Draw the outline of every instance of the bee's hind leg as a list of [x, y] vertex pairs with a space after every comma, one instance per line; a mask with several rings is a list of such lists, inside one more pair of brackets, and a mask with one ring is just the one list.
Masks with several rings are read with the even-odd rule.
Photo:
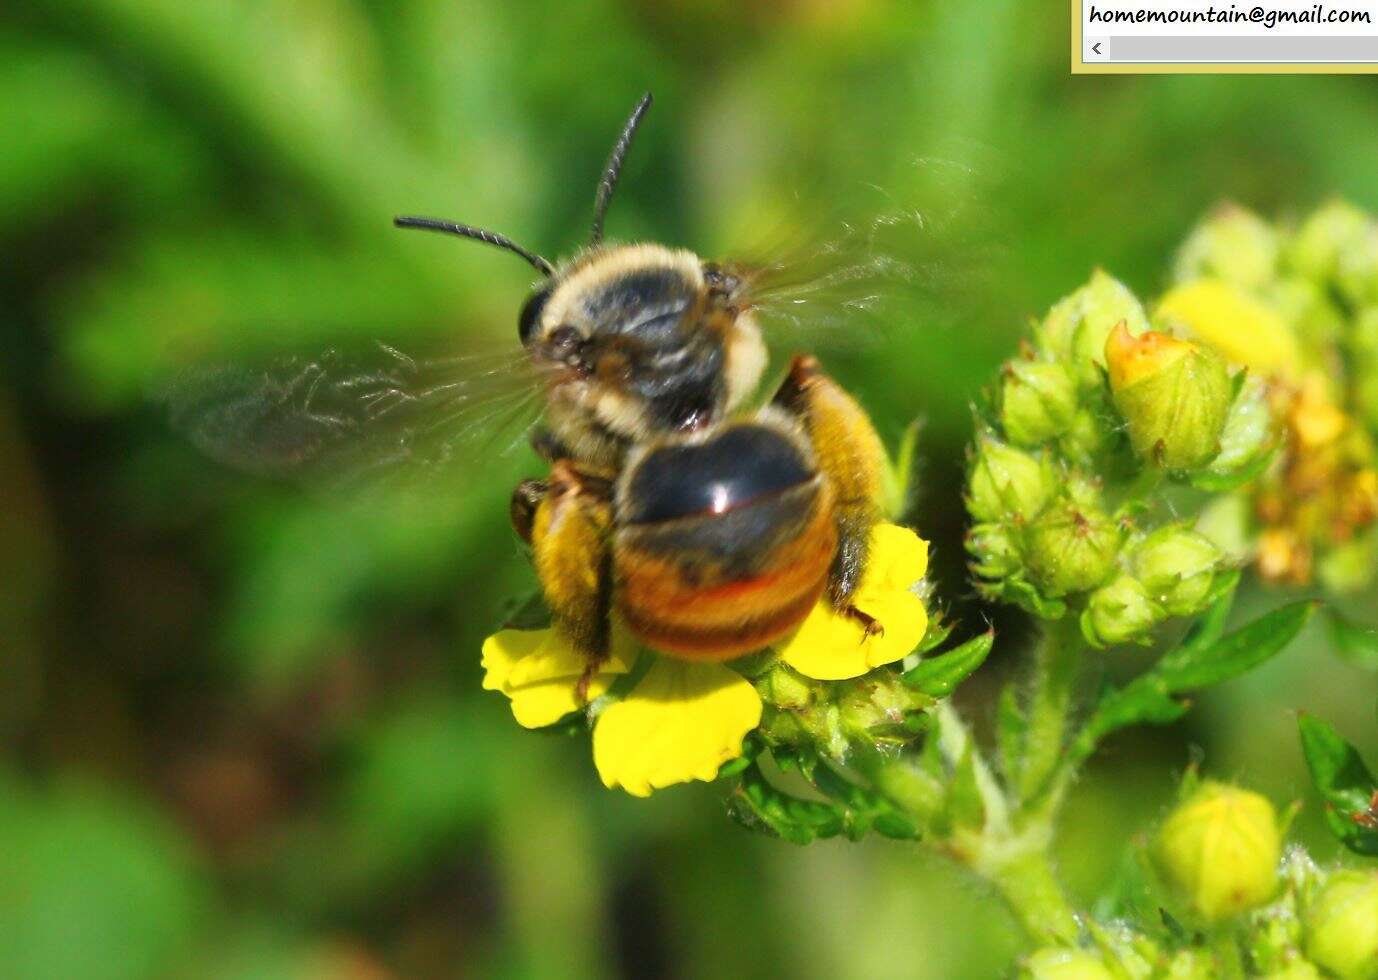
[[586, 665], [576, 684], [576, 698], [587, 703], [589, 688], [600, 667], [609, 659], [611, 645], [611, 552], [609, 546], [612, 517], [608, 483], [601, 475], [585, 473], [568, 460], [556, 461], [546, 482], [526, 481], [514, 492], [513, 515], [531, 515], [525, 524], [539, 583], [554, 624], [586, 660]]
[[866, 570], [872, 529], [881, 520], [887, 458], [884, 447], [870, 420], [858, 403], [822, 371], [815, 357], [796, 354], [787, 375], [772, 403], [797, 418], [807, 434], [820, 470], [833, 488], [838, 534], [838, 547], [827, 585], [827, 596], [835, 609], [862, 624], [867, 636], [884, 634], [883, 625], [851, 602]]

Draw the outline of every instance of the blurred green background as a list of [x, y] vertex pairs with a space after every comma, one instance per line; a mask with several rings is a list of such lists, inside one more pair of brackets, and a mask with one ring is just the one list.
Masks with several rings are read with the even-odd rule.
[[[497, 251], [388, 228], [393, 213], [430, 213], [488, 225], [552, 255], [586, 235], [594, 181], [617, 127], [642, 89], [657, 94], [608, 222], [613, 237], [652, 237], [715, 254], [781, 206], [844, 212], [881, 194], [940, 214], [938, 280], [962, 284], [878, 344], [836, 345], [824, 357], [893, 437], [913, 417], [925, 417], [922, 529], [937, 542], [938, 572], [962, 616], [981, 616], [962, 583], [959, 478], [971, 402], [1027, 321], [1102, 265], [1146, 295], [1158, 290], [1172, 250], [1203, 210], [1226, 196], [1273, 214], [1302, 209], [1335, 192], [1378, 208], [1378, 82], [1364, 77], [1070, 77], [1065, 3], [893, 3], [882, 0], [290, 0], [9, 0], [0, 16], [0, 777], [0, 976], [22, 978], [592, 976], [998, 977], [1019, 945], [998, 903], [939, 860], [892, 841], [793, 847], [730, 826], [714, 787], [679, 787], [643, 803], [600, 789], [585, 743], [521, 733], [501, 698], [479, 691], [478, 647], [510, 598], [533, 584], [505, 520], [507, 488], [537, 465], [525, 452], [485, 461], [426, 510], [337, 506], [209, 464], [172, 433], [146, 394], [172, 370], [174, 350], [242, 352], [280, 342], [375, 336], [402, 344], [443, 331], [472, 347], [511, 336], [530, 271]], [[1061, 844], [1062, 865], [1080, 900], [1094, 900], [1199, 746], [1211, 771], [1308, 804], [1299, 829], [1324, 860], [1333, 858], [1296, 750], [1291, 709], [1322, 711], [1368, 751], [1378, 747], [1374, 678], [1329, 656], [1319, 631], [1260, 673], [1213, 694], [1179, 727], [1118, 737], [1078, 789]], [[1008, 616], [996, 658], [964, 692], [979, 717], [1017, 660], [1023, 628]]]

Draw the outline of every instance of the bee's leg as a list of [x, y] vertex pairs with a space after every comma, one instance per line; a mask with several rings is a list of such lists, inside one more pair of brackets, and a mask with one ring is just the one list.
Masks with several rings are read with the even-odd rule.
[[528, 545], [532, 544], [533, 527], [537, 511], [549, 492], [549, 484], [545, 481], [528, 479], [522, 481], [513, 491], [509, 507], [509, 514], [512, 525], [519, 537]]
[[568, 449], [556, 435], [548, 428], [541, 425], [530, 434], [530, 444], [534, 452], [542, 459], [552, 464], [562, 459], [567, 459], [570, 455]]
[[861, 622], [868, 634], [883, 633], [883, 625], [850, 603], [865, 570], [872, 528], [881, 518], [887, 459], [884, 447], [870, 420], [856, 401], [822, 372], [815, 357], [796, 354], [786, 378], [772, 401], [799, 419], [812, 446], [820, 472], [828, 479], [834, 492], [839, 545], [826, 590], [834, 608]]
[[[577, 696], [584, 701], [591, 681], [610, 653], [611, 555], [609, 544], [612, 511], [606, 482], [601, 476], [585, 474], [568, 461], [556, 462], [530, 521], [530, 539], [536, 571], [555, 625], [568, 637], [576, 650], [587, 658], [587, 666], [577, 685]], [[517, 498], [529, 484], [523, 483], [514, 496], [513, 513], [519, 510]]]

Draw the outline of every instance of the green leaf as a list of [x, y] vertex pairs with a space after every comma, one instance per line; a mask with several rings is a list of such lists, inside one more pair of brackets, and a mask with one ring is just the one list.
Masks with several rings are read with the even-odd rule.
[[1175, 692], [1200, 689], [1243, 674], [1280, 652], [1303, 627], [1318, 607], [1313, 601], [1299, 601], [1274, 611], [1221, 639], [1211, 643], [1184, 644], [1163, 657], [1153, 672], [1161, 674], [1169, 690]]
[[885, 798], [871, 790], [847, 778], [827, 764], [820, 764], [813, 772], [813, 784], [818, 790], [837, 802], [843, 822], [843, 830], [850, 839], [858, 840], [869, 830], [873, 829], [884, 836], [900, 839], [917, 839], [920, 835], [918, 829]]
[[729, 813], [738, 823], [750, 829], [766, 833], [799, 845], [807, 844], [816, 839], [832, 837], [843, 831], [843, 817], [837, 808], [827, 803], [804, 800], [786, 793], [769, 783], [758, 767], [753, 764], [741, 773], [737, 788], [729, 802]]
[[1178, 720], [1189, 707], [1173, 696], [1200, 689], [1246, 673], [1282, 650], [1298, 633], [1318, 607], [1312, 601], [1301, 601], [1282, 607], [1225, 636], [1218, 636], [1233, 592], [1226, 592], [1192, 629], [1179, 647], [1164, 656], [1157, 664], [1121, 689], [1107, 688], [1075, 743], [1072, 751], [1076, 762], [1087, 758], [1101, 739], [1115, 730], [1138, 723], [1165, 724]]
[[1012, 577], [1003, 580], [988, 590], [992, 596], [1017, 605], [1038, 618], [1053, 620], [1062, 618], [1067, 612], [1067, 603], [1060, 599], [1044, 598], [1031, 584], [1021, 579]]
[[1275, 456], [1275, 448], [1271, 448], [1259, 454], [1237, 469], [1227, 472], [1200, 471], [1190, 476], [1189, 482], [1194, 488], [1210, 493], [1226, 493], [1240, 488], [1256, 480], [1271, 464]]
[[1327, 610], [1331, 635], [1338, 654], [1349, 663], [1368, 671], [1378, 671], [1378, 627], [1364, 625], [1349, 619], [1332, 607]]
[[1302, 748], [1314, 783], [1327, 804], [1326, 817], [1330, 829], [1345, 846], [1359, 854], [1378, 855], [1378, 781], [1367, 768], [1356, 750], [1329, 723], [1310, 715], [1302, 714], [1298, 720]]
[[953, 631], [955, 623], [942, 615], [940, 611], [934, 611], [931, 616], [925, 633], [919, 644], [912, 653], [916, 655], [921, 655], [930, 651], [944, 643]]
[[938, 656], [926, 659], [901, 676], [906, 686], [936, 698], [941, 698], [949, 696], [957, 685], [981, 665], [989, 654], [994, 640], [994, 630], [988, 631]]

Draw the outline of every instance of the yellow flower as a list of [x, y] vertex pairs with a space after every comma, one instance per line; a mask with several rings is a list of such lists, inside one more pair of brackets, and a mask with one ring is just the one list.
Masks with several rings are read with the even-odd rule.
[[[574, 650], [566, 638], [553, 628], [537, 630], [505, 629], [487, 638], [482, 647], [483, 689], [502, 691], [510, 700], [514, 717], [523, 727], [536, 728], [547, 726], [581, 707], [576, 695], [576, 687], [586, 668], [587, 659]], [[621, 629], [614, 631], [613, 652], [590, 681], [587, 694], [590, 700], [603, 696], [619, 675], [629, 672], [637, 657], [636, 647]]]
[[922, 601], [912, 589], [927, 571], [928, 545], [912, 531], [895, 525], [881, 524], [872, 530], [869, 558], [863, 578], [852, 600], [854, 607], [878, 621], [884, 632], [868, 634], [857, 618], [837, 613], [825, 602], [818, 603], [797, 631], [777, 648], [782, 661], [802, 673], [817, 680], [838, 680], [857, 677], [874, 668], [900, 660], [916, 649], [927, 628], [927, 615]]
[[[764, 705], [752, 683], [724, 664], [685, 661], [641, 651], [624, 629], [615, 627], [612, 655], [594, 673], [587, 688], [590, 702], [607, 693], [622, 675], [640, 674], [621, 698], [596, 713], [592, 744], [595, 765], [604, 784], [641, 797], [677, 782], [714, 780], [721, 765], [741, 755], [744, 736], [759, 726]], [[855, 606], [884, 625], [884, 633], [867, 635], [861, 623], [820, 601], [796, 633], [777, 649], [782, 659], [800, 672], [819, 680], [851, 678], [905, 657], [918, 645], [927, 628], [926, 610], [913, 589], [927, 569], [927, 544], [910, 530], [882, 524], [873, 530], [868, 567], [854, 598]], [[484, 688], [506, 694], [517, 722], [528, 728], [544, 727], [583, 707], [575, 691], [588, 663], [557, 629], [504, 630], [488, 638], [483, 646]]]
[[[740, 755], [742, 739], [759, 724], [763, 704], [748, 680], [721, 664], [684, 662], [656, 657], [624, 697], [602, 711], [594, 721], [594, 762], [604, 783], [610, 788], [620, 786], [634, 795], [646, 796], [654, 789], [694, 779], [713, 780], [721, 764]], [[557, 629], [504, 630], [488, 638], [483, 646], [484, 688], [508, 695], [515, 719], [526, 728], [544, 727], [583, 707], [575, 691], [587, 662]], [[627, 632], [615, 627], [612, 656], [595, 672], [587, 689], [590, 702], [604, 695], [619, 677], [630, 672], [642, 655]]]
[[1280, 314], [1238, 287], [1217, 279], [1204, 278], [1175, 287], [1160, 301], [1156, 313], [1158, 319], [1184, 331], [1214, 348], [1228, 360], [1263, 375], [1288, 377], [1293, 375], [1301, 361], [1301, 350], [1294, 332]]
[[754, 687], [743, 677], [721, 664], [695, 663], [659, 657], [626, 698], [611, 705], [598, 717], [593, 734], [593, 760], [606, 787], [621, 787], [635, 796], [648, 796], [652, 790], [692, 779], [712, 781], [722, 764], [740, 755], [742, 739], [761, 722], [762, 702]]

